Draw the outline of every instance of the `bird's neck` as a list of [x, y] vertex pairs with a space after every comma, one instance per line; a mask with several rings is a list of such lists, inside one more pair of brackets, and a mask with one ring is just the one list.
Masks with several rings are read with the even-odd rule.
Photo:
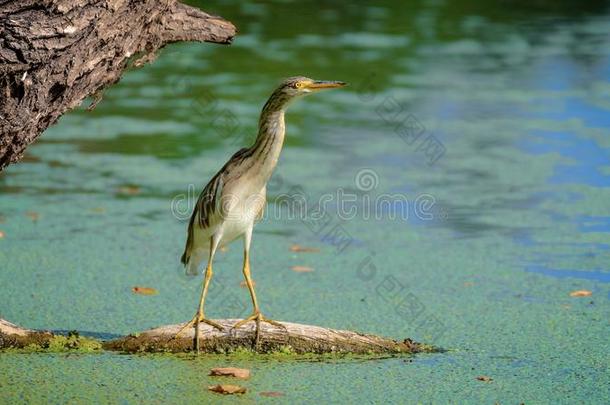
[[285, 135], [284, 107], [271, 109], [266, 105], [261, 114], [259, 122], [259, 131], [255, 143], [251, 148], [253, 152], [256, 169], [263, 178], [265, 182], [269, 179], [278, 161], [283, 144]]

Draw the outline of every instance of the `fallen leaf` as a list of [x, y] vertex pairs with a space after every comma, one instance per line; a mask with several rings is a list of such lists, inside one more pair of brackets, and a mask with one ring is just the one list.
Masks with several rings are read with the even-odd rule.
[[143, 295], [154, 295], [158, 294], [158, 290], [154, 289], [156, 288], [142, 287], [135, 286], [132, 288], [132, 292]]
[[474, 286], [474, 283], [472, 282], [464, 282], [464, 287], [470, 287]]
[[304, 247], [297, 244], [293, 244], [290, 248], [291, 251], [294, 252], [301, 252], [314, 253], [319, 252], [319, 248]]
[[225, 376], [234, 377], [242, 379], [248, 379], [250, 376], [250, 370], [246, 369], [230, 367], [222, 367], [218, 368], [214, 368], [210, 370], [210, 376]]
[[588, 290], [577, 290], [570, 293], [571, 298], [572, 297], [584, 297], [591, 296], [592, 294], [592, 292]]
[[40, 216], [40, 214], [36, 212], [31, 211], [27, 211], [25, 215], [29, 217], [31, 220], [35, 222], [35, 221], [39, 220]]
[[90, 210], [90, 211], [94, 213], [103, 213], [107, 210], [103, 207], [95, 207]]
[[[240, 283], [240, 287], [247, 288], [247, 285], [246, 281], [241, 281]], [[254, 281], [252, 281], [252, 285], [255, 286], [256, 284], [256, 282]]]
[[279, 397], [284, 396], [284, 393], [275, 391], [269, 391], [265, 392], [260, 392], [259, 395], [266, 397]]
[[475, 378], [480, 381], [489, 382], [493, 381], [493, 379], [491, 377], [487, 376], [479, 376]]
[[5, 233], [1, 231], [0, 232], [0, 238], [4, 238], [5, 237]]
[[118, 188], [117, 191], [119, 194], [132, 195], [136, 195], [140, 193], [140, 187], [135, 185], [123, 185]]
[[305, 266], [292, 266], [291, 269], [292, 270], [296, 272], [313, 272], [314, 270], [313, 268]]
[[236, 385], [226, 384], [219, 384], [217, 385], [208, 387], [208, 390], [218, 393], [227, 395], [228, 394], [242, 394], [246, 393], [247, 389], [247, 388]]

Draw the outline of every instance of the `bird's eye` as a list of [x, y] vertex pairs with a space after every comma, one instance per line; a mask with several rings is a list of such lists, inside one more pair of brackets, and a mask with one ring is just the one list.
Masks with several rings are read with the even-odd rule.
[[297, 89], [301, 89], [303, 87], [303, 83], [302, 82], [299, 82], [295, 83], [294, 87]]

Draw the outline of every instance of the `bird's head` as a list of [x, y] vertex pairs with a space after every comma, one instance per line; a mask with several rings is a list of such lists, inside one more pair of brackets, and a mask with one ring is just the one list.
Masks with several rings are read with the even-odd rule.
[[346, 83], [338, 81], [324, 81], [314, 80], [306, 77], [299, 76], [285, 79], [273, 93], [263, 108], [263, 113], [262, 117], [271, 112], [283, 110], [294, 100], [302, 96], [315, 93], [322, 90], [343, 87]]
[[346, 82], [336, 81], [325, 81], [315, 80], [301, 76], [287, 78], [280, 86], [279, 90], [290, 97], [294, 97], [311, 94], [323, 90], [338, 88], [345, 86]]

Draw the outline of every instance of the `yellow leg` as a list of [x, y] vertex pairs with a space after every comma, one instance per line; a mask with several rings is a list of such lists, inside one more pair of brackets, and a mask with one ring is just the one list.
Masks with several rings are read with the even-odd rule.
[[210, 325], [222, 331], [224, 329], [221, 325], [210, 320], [205, 318], [204, 311], [205, 298], [206, 298], [210, 280], [211, 280], [213, 273], [212, 266], [208, 265], [206, 269], [205, 279], [204, 279], [202, 291], [200, 298], [198, 310], [195, 315], [193, 319], [185, 324], [176, 335], [177, 338], [182, 332], [190, 327], [194, 327], [197, 328], [197, 324], [202, 322]]
[[253, 306], [255, 312], [258, 312], [258, 305], [256, 296], [253, 283], [251, 277], [250, 267], [249, 262], [249, 253], [245, 251], [244, 255], [243, 272], [246, 282], [248, 288], [250, 293]]
[[256, 321], [256, 332], [258, 337], [260, 329], [260, 322], [265, 322], [273, 325], [279, 327], [286, 329], [285, 326], [280, 323], [270, 319], [266, 318], [261, 314], [257, 301], [256, 295], [251, 277], [250, 271], [249, 258], [249, 254], [247, 250], [244, 253], [244, 257], [243, 272], [251, 297], [252, 302], [254, 309], [253, 314], [246, 318], [236, 323], [232, 328], [237, 328], [248, 322], [252, 321]]
[[225, 330], [223, 326], [206, 318], [204, 311], [205, 299], [207, 295], [209, 284], [213, 274], [212, 263], [215, 250], [214, 242], [211, 242], [210, 256], [208, 261], [208, 265], [206, 269], [205, 276], [202, 288], [198, 309], [193, 319], [185, 324], [173, 338], [176, 338], [187, 329], [191, 327], [195, 327], [195, 350], [199, 352], [199, 323], [203, 322], [221, 331]]

